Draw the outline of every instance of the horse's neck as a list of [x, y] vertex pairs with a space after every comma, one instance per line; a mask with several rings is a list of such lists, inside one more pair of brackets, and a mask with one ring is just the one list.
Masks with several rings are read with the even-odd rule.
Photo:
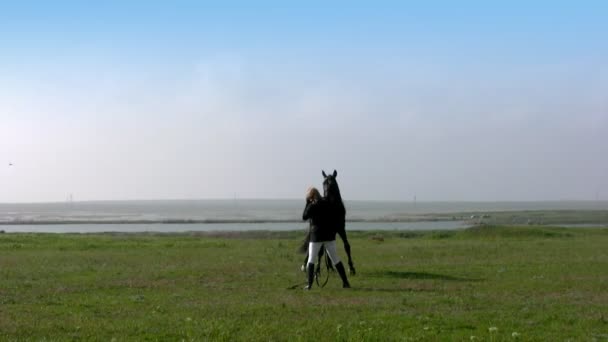
[[330, 201], [335, 202], [342, 202], [341, 194], [339, 189], [336, 184], [336, 186], [330, 187], [327, 192], [327, 196]]
[[337, 205], [342, 209], [345, 211], [345, 207], [341, 197], [339, 193], [335, 194], [329, 195], [327, 197], [329, 203], [336, 205]]
[[342, 202], [342, 201], [341, 197], [339, 193], [338, 194], [328, 193], [326, 197], [326, 198], [329, 202], [333, 204], [336, 203]]

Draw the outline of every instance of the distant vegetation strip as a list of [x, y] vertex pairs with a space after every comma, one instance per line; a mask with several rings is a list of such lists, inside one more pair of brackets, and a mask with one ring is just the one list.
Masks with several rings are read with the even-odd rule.
[[466, 212], [451, 214], [444, 213], [438, 214], [428, 214], [436, 219], [441, 220], [453, 219], [466, 221], [471, 224], [477, 225], [481, 224], [504, 225], [548, 225], [571, 224], [608, 224], [608, 210], [526, 210], [522, 211], [492, 211]]

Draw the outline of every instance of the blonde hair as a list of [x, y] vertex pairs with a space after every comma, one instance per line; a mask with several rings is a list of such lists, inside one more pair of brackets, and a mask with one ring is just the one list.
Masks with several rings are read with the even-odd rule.
[[309, 187], [306, 194], [306, 199], [307, 201], [316, 202], [321, 199], [321, 196], [319, 191], [314, 187]]

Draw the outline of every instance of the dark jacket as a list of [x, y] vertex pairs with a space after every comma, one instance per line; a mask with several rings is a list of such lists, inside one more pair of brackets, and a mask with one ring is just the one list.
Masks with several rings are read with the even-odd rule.
[[330, 204], [325, 200], [323, 199], [314, 203], [307, 202], [306, 206], [303, 213], [303, 220], [309, 220], [310, 224], [310, 242], [318, 242], [331, 241], [335, 240], [336, 230], [330, 216]]

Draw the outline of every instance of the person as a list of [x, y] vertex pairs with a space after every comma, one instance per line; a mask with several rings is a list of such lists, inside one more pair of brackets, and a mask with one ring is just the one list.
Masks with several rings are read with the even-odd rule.
[[336, 244], [335, 237], [337, 232], [335, 227], [332, 227], [332, 223], [328, 216], [329, 204], [326, 200], [322, 198], [319, 192], [316, 188], [312, 187], [308, 189], [306, 196], [306, 204], [302, 216], [303, 220], [309, 220], [310, 224], [310, 240], [308, 248], [308, 260], [306, 268], [307, 278], [307, 286], [303, 289], [307, 290], [311, 289], [314, 277], [314, 260], [321, 248], [325, 248], [335, 268], [338, 272], [343, 282], [343, 288], [350, 288], [344, 267], [336, 251]]

